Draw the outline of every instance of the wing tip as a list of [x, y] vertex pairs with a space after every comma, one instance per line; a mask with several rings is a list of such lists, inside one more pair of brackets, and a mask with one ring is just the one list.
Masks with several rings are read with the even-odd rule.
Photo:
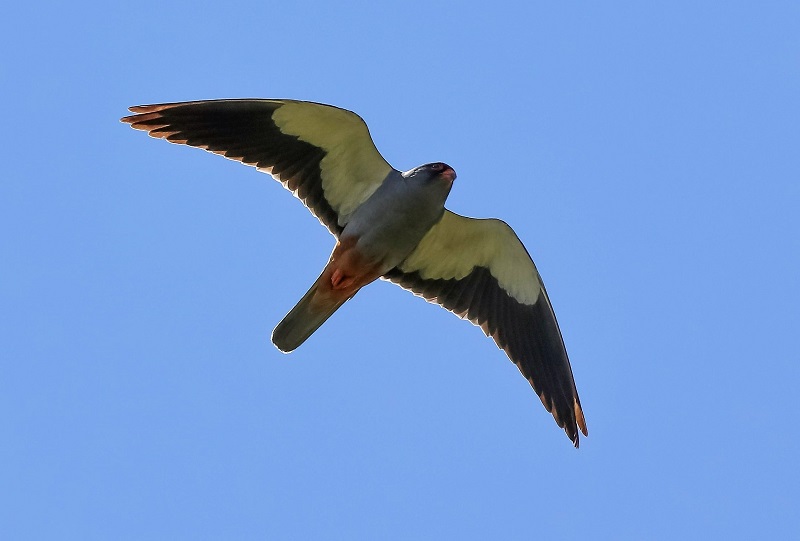
[[[164, 117], [158, 112], [151, 111], [149, 112], [142, 112], [120, 118], [120, 122], [128, 124], [133, 128], [139, 130], [151, 132], [155, 130], [160, 129], [168, 125], [168, 122], [161, 120]], [[132, 110], [135, 108], [129, 108]]]
[[[131, 112], [136, 113], [149, 113], [156, 112], [172, 107], [176, 105], [180, 105], [182, 103], [173, 103], [171, 104], [159, 104], [139, 105], [131, 106], [127, 109]], [[193, 103], [191, 102], [185, 102], [188, 103]]]
[[583, 412], [579, 402], [576, 399], [574, 409], [575, 407], [575, 415], [577, 424], [584, 436], [588, 437], [588, 430]]
[[576, 398], [574, 402], [574, 422], [570, 422], [564, 427], [567, 434], [576, 449], [579, 448], [580, 442], [580, 432], [586, 437], [588, 437], [588, 430], [583, 412], [579, 400]]
[[194, 104], [199, 102], [176, 102], [174, 103], [169, 103], [142, 105], [136, 105], [128, 107], [128, 110], [135, 114], [126, 116], [120, 119], [121, 122], [130, 124], [137, 129], [146, 129], [135, 126], [136, 123], [153, 120], [161, 117], [161, 112], [169, 109], [173, 109], [181, 106]]

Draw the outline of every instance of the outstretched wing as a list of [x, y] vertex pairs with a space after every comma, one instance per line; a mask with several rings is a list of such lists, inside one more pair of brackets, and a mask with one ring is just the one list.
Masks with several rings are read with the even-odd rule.
[[341, 232], [353, 211], [369, 197], [385, 179], [392, 169], [377, 150], [362, 119], [350, 111], [322, 104], [290, 100], [256, 99], [234, 99], [185, 102], [131, 107], [130, 111], [137, 114], [120, 119], [136, 129], [147, 131], [149, 135], [175, 143], [198, 147], [257, 168], [272, 175], [300, 199], [319, 220], [336, 236]]
[[446, 210], [443, 218], [430, 230], [410, 256], [385, 277], [431, 302], [436, 303], [481, 327], [507, 354], [534, 388], [544, 405], [577, 447], [579, 443], [578, 428], [587, 436], [586, 425], [563, 340], [550, 302], [538, 272], [527, 251], [512, 229], [501, 220], [465, 218]]

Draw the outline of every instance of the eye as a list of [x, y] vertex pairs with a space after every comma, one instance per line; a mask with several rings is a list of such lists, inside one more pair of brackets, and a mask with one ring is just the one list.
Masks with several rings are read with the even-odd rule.
[[431, 169], [434, 171], [441, 171], [443, 168], [443, 164], [441, 163], [436, 163], [431, 165]]

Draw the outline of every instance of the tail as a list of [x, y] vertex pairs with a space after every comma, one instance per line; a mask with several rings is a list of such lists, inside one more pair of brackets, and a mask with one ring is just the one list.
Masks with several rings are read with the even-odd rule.
[[296, 305], [275, 328], [272, 334], [272, 341], [279, 350], [285, 353], [291, 352], [298, 347], [312, 335], [330, 316], [352, 296], [332, 289], [328, 283], [329, 274], [323, 273]]

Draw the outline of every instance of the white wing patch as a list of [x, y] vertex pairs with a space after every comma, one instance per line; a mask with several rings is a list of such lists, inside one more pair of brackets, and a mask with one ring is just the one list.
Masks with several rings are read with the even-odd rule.
[[535, 304], [543, 288], [537, 269], [523, 245], [511, 228], [505, 222], [494, 219], [476, 219], [463, 217], [446, 210], [441, 220], [426, 235], [417, 247], [399, 267], [402, 272], [419, 272], [422, 279], [463, 279], [477, 266], [488, 268], [503, 289], [520, 303], [531, 305]]
[[327, 154], [320, 163], [323, 192], [327, 201], [339, 215], [339, 225], [345, 225], [351, 213], [370, 197], [390, 172], [392, 168], [381, 156], [371, 139], [367, 126], [359, 116], [349, 111], [330, 106], [307, 102], [285, 101], [273, 114], [272, 119], [283, 134], [296, 136], [301, 140], [325, 150]]

